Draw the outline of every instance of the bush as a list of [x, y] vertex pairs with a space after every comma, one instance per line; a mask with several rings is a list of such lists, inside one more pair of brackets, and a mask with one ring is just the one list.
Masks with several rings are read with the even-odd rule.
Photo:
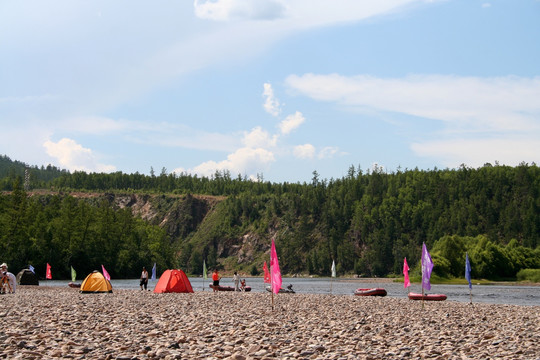
[[540, 269], [523, 269], [518, 272], [516, 276], [518, 281], [523, 281], [540, 282]]

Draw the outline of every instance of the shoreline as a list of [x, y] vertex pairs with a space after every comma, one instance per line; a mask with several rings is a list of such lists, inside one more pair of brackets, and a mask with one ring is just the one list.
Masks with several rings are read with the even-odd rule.
[[187, 294], [157, 294], [135, 290], [115, 290], [110, 294], [81, 294], [74, 288], [39, 287], [18, 287], [16, 294], [2, 296], [3, 309], [0, 313], [4, 324], [0, 339], [5, 345], [0, 351], [0, 357], [13, 359], [70, 358], [100, 359], [167, 359], [201, 358], [216, 359], [341, 359], [492, 358], [532, 359], [540, 357], [540, 306], [499, 305], [478, 303], [472, 305], [451, 301], [441, 302], [416, 302], [395, 298], [347, 297], [328, 294], [279, 294], [274, 296], [274, 311], [269, 294], [259, 293], [198, 292]]

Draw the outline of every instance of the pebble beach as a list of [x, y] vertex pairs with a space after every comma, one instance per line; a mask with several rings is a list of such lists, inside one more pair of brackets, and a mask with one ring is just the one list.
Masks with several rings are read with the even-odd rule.
[[110, 294], [80, 294], [77, 289], [68, 288], [19, 286], [16, 294], [1, 295], [0, 319], [2, 323], [0, 358], [11, 359], [235, 359], [533, 359], [540, 359], [540, 306], [527, 306], [459, 303], [450, 301], [435, 302], [410, 301], [405, 298], [384, 298], [307, 294], [274, 294], [273, 307], [270, 293], [240, 293], [203, 291], [189, 294], [159, 294], [137, 290], [115, 290]]

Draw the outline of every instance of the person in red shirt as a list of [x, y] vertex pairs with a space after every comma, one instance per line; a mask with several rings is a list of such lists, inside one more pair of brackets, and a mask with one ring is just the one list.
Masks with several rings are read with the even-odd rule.
[[214, 269], [214, 271], [212, 275], [213, 284], [213, 288], [214, 292], [218, 291], [219, 283], [221, 277], [220, 277], [217, 269]]

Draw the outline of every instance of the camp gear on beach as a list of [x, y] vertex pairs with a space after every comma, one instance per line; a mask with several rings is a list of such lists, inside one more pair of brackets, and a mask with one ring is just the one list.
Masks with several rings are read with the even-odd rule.
[[179, 269], [175, 269], [171, 270], [169, 269], [164, 272], [159, 279], [154, 289], [154, 293], [194, 293], [193, 289], [189, 280], [185, 273]]
[[16, 276], [16, 278], [17, 284], [22, 285], [39, 285], [39, 280], [36, 274], [29, 269], [22, 269]]
[[354, 293], [354, 295], [361, 296], [385, 296], [387, 295], [387, 291], [383, 288], [358, 288]]
[[89, 274], [82, 283], [80, 289], [80, 293], [112, 293], [112, 286], [109, 280], [106, 279], [99, 271], [95, 270], [95, 271]]

